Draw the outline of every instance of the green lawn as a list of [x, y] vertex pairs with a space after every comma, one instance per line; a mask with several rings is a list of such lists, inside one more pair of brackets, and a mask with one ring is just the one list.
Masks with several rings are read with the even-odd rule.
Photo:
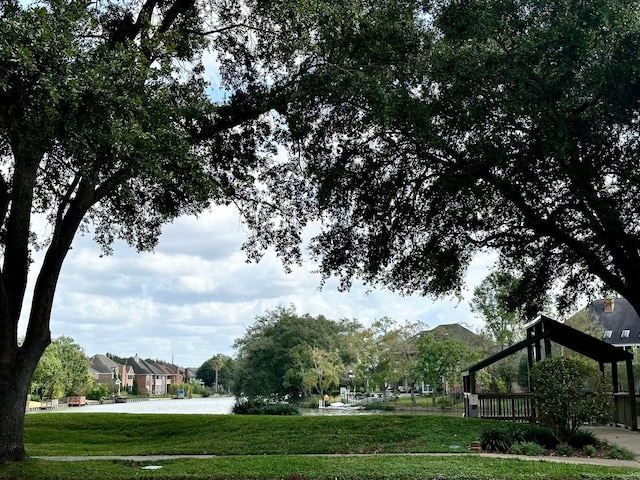
[[[137, 478], [176, 479], [332, 480], [369, 479], [410, 480], [496, 479], [549, 480], [640, 478], [640, 469], [619, 468], [488, 458], [473, 454], [446, 455], [451, 452], [467, 452], [468, 443], [478, 439], [482, 431], [495, 422], [446, 416], [377, 415], [284, 417], [215, 415], [144, 415], [47, 413], [27, 416], [25, 433], [28, 453], [32, 456], [75, 455], [215, 454], [218, 458], [133, 462], [99, 460], [94, 461], [67, 462], [32, 459], [21, 463], [0, 465], [0, 480], [30, 479], [35, 480], [113, 480]], [[443, 453], [436, 456], [413, 455], [421, 452]], [[156, 470], [142, 469], [149, 464], [163, 466]], [[379, 454], [370, 457], [359, 453]]]
[[114, 455], [124, 451], [130, 454], [198, 454], [241, 455], [335, 453], [401, 453], [434, 452], [440, 453], [464, 451], [471, 442], [478, 439], [483, 431], [492, 422], [456, 417], [409, 415], [296, 416], [170, 415], [72, 414], [51, 413], [26, 416], [25, 439], [29, 455]]

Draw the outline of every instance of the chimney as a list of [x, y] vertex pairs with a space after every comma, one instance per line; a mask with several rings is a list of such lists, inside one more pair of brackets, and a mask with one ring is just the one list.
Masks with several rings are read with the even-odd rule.
[[606, 313], [610, 313], [614, 311], [614, 299], [612, 298], [608, 298], [604, 299], [604, 312]]

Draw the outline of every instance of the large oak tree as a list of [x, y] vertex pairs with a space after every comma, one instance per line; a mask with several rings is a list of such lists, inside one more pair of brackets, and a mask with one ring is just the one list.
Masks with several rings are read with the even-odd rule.
[[338, 108], [328, 109], [322, 100], [315, 113], [313, 133], [299, 136], [306, 140], [306, 167], [316, 189], [319, 209], [325, 214], [325, 229], [312, 243], [323, 273], [340, 275], [347, 287], [354, 276], [407, 293], [445, 294], [459, 291], [468, 264], [479, 251], [498, 251], [501, 269], [519, 273], [514, 305], [528, 304], [529, 315], [541, 307], [547, 292], [554, 287], [561, 291], [560, 308], [606, 287], [626, 298], [640, 313], [640, 13], [634, 0], [435, 0], [413, 4], [413, 15], [393, 17], [403, 28], [387, 25], [396, 40], [383, 45], [367, 39], [363, 28], [353, 32], [348, 54], [335, 48], [331, 62], [340, 65], [345, 73], [334, 81], [357, 86]]
[[[300, 260], [300, 237], [308, 212], [315, 216], [312, 196], [303, 193], [307, 181], [299, 162], [289, 162], [277, 155], [277, 144], [291, 146], [290, 131], [304, 132], [307, 120], [315, 114], [307, 112], [306, 99], [316, 95], [338, 102], [343, 93], [331, 72], [342, 67], [329, 64], [321, 52], [341, 46], [341, 23], [354, 30], [375, 5], [358, 2], [305, 2], [161, 0], [121, 1], [46, 0], [41, 2], [0, 1], [0, 237], [2, 263], [0, 273], [0, 421], [0, 461], [24, 459], [23, 431], [25, 402], [34, 368], [51, 339], [50, 322], [56, 284], [66, 255], [78, 231], [91, 232], [107, 254], [114, 239], [122, 238], [140, 250], [154, 248], [162, 225], [181, 214], [198, 213], [213, 203], [235, 203], [254, 232], [247, 245], [253, 259], [271, 244], [287, 262]], [[216, 61], [225, 91], [223, 101], [212, 100], [204, 75], [202, 55], [208, 51]], [[40, 271], [30, 272], [33, 249], [46, 249]], [[31, 305], [24, 305], [28, 274], [36, 275]], [[18, 341], [18, 323], [21, 317], [28, 323], [24, 342]], [[315, 100], [308, 107], [319, 108]]]

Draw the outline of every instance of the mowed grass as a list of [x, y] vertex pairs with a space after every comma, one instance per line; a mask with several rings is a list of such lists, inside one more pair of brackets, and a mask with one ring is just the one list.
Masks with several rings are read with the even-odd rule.
[[[141, 462], [107, 461], [56, 462], [41, 460], [31, 460], [18, 464], [0, 465], [0, 480], [115, 480], [138, 479], [194, 480], [204, 479], [215, 480], [382, 480], [529, 480], [640, 479], [637, 469], [584, 465], [576, 465], [524, 460], [483, 458], [474, 455], [440, 456], [383, 455], [375, 456], [292, 456], [271, 455], [267, 456], [234, 456], [209, 459], [188, 459]], [[156, 470], [145, 470], [143, 466], [161, 466]]]
[[[415, 480], [493, 480], [504, 479], [523, 480], [640, 479], [640, 469], [490, 458], [467, 453], [468, 444], [479, 438], [483, 430], [500, 422], [444, 416], [383, 415], [283, 417], [218, 415], [182, 415], [80, 414], [46, 413], [26, 416], [26, 449], [31, 456], [140, 455], [160, 454], [219, 455], [213, 458], [190, 458], [163, 460], [145, 459], [141, 461], [109, 460], [55, 461], [32, 458], [24, 462], [0, 465], [0, 480], [117, 480], [123, 479], [299, 480]], [[160, 466], [148, 471], [145, 466]], [[435, 457], [418, 453], [436, 453]]]
[[301, 416], [188, 415], [81, 414], [47, 413], [26, 416], [25, 441], [28, 454], [34, 456], [85, 455], [209, 454], [222, 455], [328, 454], [345, 453], [443, 453], [465, 451], [471, 442], [479, 439], [482, 432], [492, 422], [457, 417], [406, 415]]

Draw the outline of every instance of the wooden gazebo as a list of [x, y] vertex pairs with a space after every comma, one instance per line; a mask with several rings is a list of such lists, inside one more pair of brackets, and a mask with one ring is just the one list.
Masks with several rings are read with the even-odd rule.
[[[463, 387], [465, 394], [465, 415], [473, 417], [498, 418], [519, 421], [535, 421], [535, 406], [529, 376], [529, 393], [521, 394], [489, 394], [476, 392], [476, 373], [496, 362], [527, 348], [529, 372], [535, 362], [551, 356], [551, 342], [563, 346], [598, 362], [603, 376], [607, 364], [611, 365], [614, 399], [614, 417], [611, 422], [624, 425], [633, 430], [637, 430], [637, 419], [635, 399], [635, 387], [632, 364], [633, 354], [545, 316], [542, 315], [526, 326], [526, 339], [481, 361], [463, 373]], [[620, 362], [625, 362], [628, 392], [621, 394], [618, 381], [618, 366]]]

